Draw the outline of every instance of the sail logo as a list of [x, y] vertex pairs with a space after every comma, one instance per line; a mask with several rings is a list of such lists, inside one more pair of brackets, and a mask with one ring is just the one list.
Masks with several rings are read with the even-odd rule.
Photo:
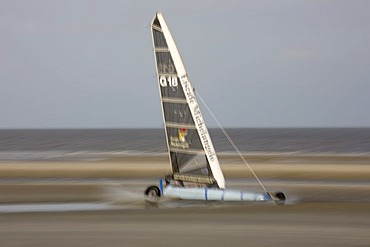
[[208, 131], [206, 127], [198, 104], [195, 97], [193, 89], [192, 89], [190, 81], [188, 79], [187, 75], [183, 75], [182, 77], [181, 75], [181, 82], [184, 89], [185, 97], [186, 95], [189, 105], [190, 109], [192, 113], [195, 124], [197, 127], [198, 133], [202, 143], [204, 149], [210, 162], [217, 162], [217, 157], [212, 143], [210, 139]]
[[185, 138], [187, 135], [187, 129], [185, 128], [182, 128], [178, 129], [178, 131], [179, 141], [183, 143], [186, 142], [186, 138]]
[[189, 143], [185, 141], [181, 141], [178, 136], [170, 136], [169, 143], [170, 143], [170, 147], [173, 148], [189, 149], [190, 147]]
[[208, 155], [209, 160], [213, 163], [216, 159], [216, 154], [214, 150], [213, 146], [208, 136], [209, 136], [207, 129], [204, 122], [198, 105], [197, 104], [193, 110], [194, 112], [194, 118], [195, 122], [198, 127], [198, 132], [203, 143], [203, 146], [205, 151]]
[[176, 76], [160, 76], [159, 79], [159, 83], [161, 87], [177, 87], [178, 85], [178, 81]]
[[184, 90], [185, 94], [188, 99], [190, 105], [195, 104], [196, 104], [194, 93], [191, 86], [189, 81], [187, 75], [183, 75], [181, 78], [181, 80]]
[[186, 137], [188, 134], [188, 132], [186, 128], [179, 128], [177, 132], [177, 136], [170, 136], [170, 146], [174, 148], [179, 148], [186, 149], [190, 148], [190, 146], [186, 139]]

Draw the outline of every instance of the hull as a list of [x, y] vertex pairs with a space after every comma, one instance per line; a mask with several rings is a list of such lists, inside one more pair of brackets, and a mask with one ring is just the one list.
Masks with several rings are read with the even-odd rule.
[[191, 186], [187, 186], [181, 181], [172, 181], [173, 183], [166, 179], [160, 179], [159, 183], [159, 187], [154, 185], [150, 186], [146, 189], [144, 193], [145, 197], [145, 201], [150, 204], [158, 204], [160, 197], [165, 197], [177, 199], [191, 200], [206, 201], [218, 201], [241, 202], [252, 202], [254, 201], [267, 202], [271, 201], [276, 203], [278, 205], [284, 205], [286, 198], [283, 192], [276, 192], [272, 194], [268, 192], [254, 192], [246, 190], [230, 189], [221, 189], [214, 187], [195, 187], [194, 184]]
[[168, 186], [161, 189], [161, 194], [166, 197], [181, 199], [190, 200], [218, 201], [235, 201], [233, 202], [242, 201], [273, 201], [270, 195], [266, 193], [257, 193], [249, 191], [232, 189], [225, 189], [223, 190], [215, 188], [192, 188], [178, 187]]

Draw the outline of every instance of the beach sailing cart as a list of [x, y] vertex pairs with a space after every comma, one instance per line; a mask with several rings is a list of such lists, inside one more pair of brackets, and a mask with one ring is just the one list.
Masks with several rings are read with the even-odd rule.
[[[193, 86], [189, 79], [179, 52], [162, 13], [156, 13], [151, 24], [152, 37], [156, 69], [163, 115], [165, 133], [172, 173], [160, 179], [159, 184], [150, 186], [145, 190], [145, 199], [149, 202], [157, 202], [161, 196], [180, 199], [218, 201], [272, 201], [278, 204], [285, 204], [285, 195], [281, 192], [272, 193], [268, 192], [238, 150], [236, 149], [264, 190], [263, 192], [254, 192], [246, 190], [232, 189], [227, 189], [225, 185], [225, 179], [213, 144], [201, 112]], [[236, 148], [231, 139], [227, 135], [232, 145]]]

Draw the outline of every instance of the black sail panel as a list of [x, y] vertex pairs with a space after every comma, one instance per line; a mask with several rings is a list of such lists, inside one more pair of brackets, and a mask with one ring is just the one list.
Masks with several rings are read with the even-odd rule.
[[195, 123], [185, 97], [177, 71], [170, 52], [159, 20], [155, 18], [152, 23], [152, 34], [159, 88], [160, 90], [166, 133], [170, 159], [173, 173], [195, 175], [199, 176], [212, 177], [212, 173], [200, 140], [199, 134], [195, 127]]

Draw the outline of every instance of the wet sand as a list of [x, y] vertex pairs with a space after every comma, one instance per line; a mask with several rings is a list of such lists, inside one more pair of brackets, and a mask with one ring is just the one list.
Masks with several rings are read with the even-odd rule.
[[[99, 160], [92, 160], [58, 161], [49, 160], [37, 161], [0, 161], [0, 178], [123, 178], [147, 178], [160, 177], [170, 172], [168, 157], [165, 155], [157, 155], [149, 156], [130, 156], [107, 158]], [[307, 179], [311, 180], [324, 179], [335, 180], [339, 179], [344, 180], [370, 180], [370, 156], [361, 156], [309, 155], [254, 155], [247, 157], [248, 162], [256, 173], [263, 178], [294, 179]], [[247, 178], [252, 176], [247, 167], [237, 156], [220, 156], [220, 162], [226, 178]]]
[[[0, 204], [5, 205], [12, 205], [16, 203], [47, 203], [84, 202], [103, 203], [118, 206], [118, 208], [98, 211], [53, 212], [21, 213], [0, 213], [0, 246], [181, 246], [368, 246], [370, 242], [370, 219], [370, 157], [309, 156], [271, 156], [251, 156], [250, 163], [268, 189], [285, 191], [289, 199], [286, 206], [277, 206], [271, 203], [233, 203], [166, 201], [161, 202], [157, 208], [145, 206], [142, 193], [146, 186], [168, 171], [168, 162], [166, 156], [140, 157], [125, 157], [91, 161], [60, 161], [0, 162]], [[233, 157], [221, 157], [225, 175], [231, 187], [244, 187], [258, 189], [258, 185], [254, 182], [245, 166]]]
[[256, 246], [368, 246], [370, 239], [370, 214], [369, 205], [352, 203], [302, 203], [304, 204], [282, 206], [247, 204], [243, 206], [222, 207], [212, 206], [206, 206], [199, 208], [155, 209], [93, 212], [29, 213], [0, 215], [0, 246], [112, 246]]
[[[110, 157], [100, 160], [55, 161], [51, 160], [37, 161], [0, 161], [0, 203], [71, 202], [86, 202], [106, 200], [107, 191], [118, 190], [133, 190], [141, 195], [147, 184], [156, 183], [158, 178], [169, 172], [168, 156], [163, 155], [154, 156], [138, 156]], [[330, 200], [343, 200], [347, 198], [351, 201], [362, 201], [370, 196], [366, 182], [370, 182], [370, 157], [356, 156], [338, 156], [266, 155], [261, 156], [255, 155], [248, 158], [249, 163], [255, 172], [267, 187], [275, 191], [282, 190], [293, 196], [305, 201], [315, 201], [324, 199], [330, 193]], [[221, 156], [220, 159], [228, 186], [260, 189], [248, 168], [236, 156]]]

